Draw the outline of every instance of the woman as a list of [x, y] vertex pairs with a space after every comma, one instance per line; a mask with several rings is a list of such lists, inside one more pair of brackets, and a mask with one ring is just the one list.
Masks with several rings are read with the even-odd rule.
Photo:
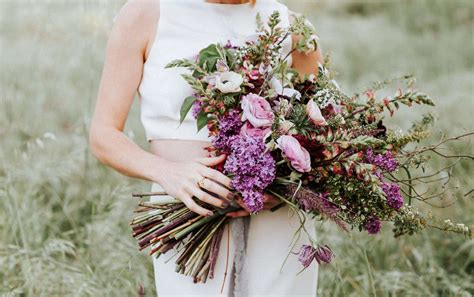
[[[192, 210], [203, 215], [211, 215], [212, 211], [198, 205], [193, 199], [198, 199], [221, 208], [227, 207], [229, 200], [234, 198], [229, 190], [231, 180], [212, 167], [224, 161], [225, 156], [210, 157], [204, 148], [209, 145], [206, 128], [197, 134], [194, 121], [190, 116], [179, 126], [179, 109], [183, 99], [191, 94], [191, 89], [179, 74], [185, 70], [178, 68], [164, 69], [164, 65], [174, 59], [193, 56], [202, 48], [211, 43], [231, 41], [234, 45], [241, 43], [256, 31], [255, 18], [258, 12], [264, 21], [275, 9], [280, 12], [283, 26], [288, 26], [291, 17], [287, 7], [274, 0], [243, 1], [231, 0], [129, 0], [117, 16], [108, 43], [96, 108], [90, 131], [90, 143], [93, 154], [101, 161], [123, 174], [153, 182], [152, 191], [163, 190], [172, 198], [180, 199]], [[317, 267], [312, 266], [297, 276], [301, 268], [295, 257], [290, 256], [282, 270], [281, 265], [288, 252], [293, 233], [297, 224], [296, 219], [288, 215], [288, 208], [282, 208], [275, 212], [264, 211], [250, 219], [245, 241], [243, 235], [235, 231], [230, 241], [229, 260], [237, 260], [227, 267], [225, 251], [221, 251], [214, 279], [208, 280], [206, 284], [193, 284], [191, 279], [174, 272], [174, 263], [163, 256], [154, 260], [156, 286], [159, 297], [174, 296], [233, 296], [237, 294], [244, 296], [316, 296]], [[141, 117], [150, 146], [150, 152], [143, 150], [124, 135], [123, 130], [134, 95], [138, 91], [141, 107]], [[294, 52], [288, 62], [302, 74], [316, 74], [318, 62], [323, 62], [320, 49], [306, 54]], [[298, 35], [287, 39], [283, 55], [287, 54], [298, 39]], [[265, 210], [276, 204], [275, 198], [266, 195]], [[234, 217], [248, 216], [246, 209], [229, 214]], [[228, 237], [224, 236], [222, 246], [226, 246]]]

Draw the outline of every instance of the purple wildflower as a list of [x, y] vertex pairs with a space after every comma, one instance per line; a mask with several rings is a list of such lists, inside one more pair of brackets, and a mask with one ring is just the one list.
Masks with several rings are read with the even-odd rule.
[[193, 103], [192, 108], [192, 114], [194, 118], [197, 118], [198, 114], [200, 113], [202, 108], [203, 102], [199, 100], [195, 100]]
[[331, 262], [334, 255], [330, 248], [326, 245], [324, 246], [318, 246], [317, 250], [316, 248], [315, 260], [319, 263], [317, 264], [321, 264], [321, 262], [328, 263], [330, 263]]
[[387, 204], [391, 207], [396, 210], [398, 210], [403, 206], [404, 202], [403, 198], [400, 193], [400, 189], [399, 185], [392, 183], [383, 182], [381, 186], [382, 189], [386, 195], [387, 199]]
[[368, 148], [366, 152], [366, 156], [365, 156], [368, 163], [375, 165], [383, 170], [388, 172], [392, 172], [396, 170], [398, 166], [398, 162], [397, 161], [393, 156], [392, 152], [390, 151], [385, 152], [387, 153], [381, 154], [374, 154], [372, 148]]
[[298, 254], [298, 259], [305, 268], [309, 267], [309, 266], [315, 258], [316, 250], [315, 248], [309, 245], [302, 245]]
[[370, 218], [365, 222], [365, 223], [364, 227], [370, 235], [371, 234], [377, 234], [381, 229], [381, 222], [378, 218], [374, 217]]
[[305, 211], [316, 211], [323, 214], [336, 214], [340, 209], [328, 200], [329, 193], [313, 193], [313, 195], [306, 195], [301, 197], [298, 201], [298, 206]]
[[347, 231], [347, 228], [343, 220], [338, 217], [340, 211], [339, 207], [328, 199], [329, 193], [326, 192], [322, 193], [317, 193], [305, 187], [297, 187], [299, 186], [294, 184], [290, 184], [286, 186], [287, 190], [287, 196], [294, 197], [298, 204], [298, 205], [303, 211], [317, 213], [323, 217], [331, 220], [341, 227], [343, 230]]
[[266, 147], [262, 139], [258, 137], [253, 137], [236, 135], [228, 138], [226, 142], [229, 147], [230, 152], [224, 166], [224, 173], [232, 175], [232, 186], [242, 194], [243, 200], [247, 207], [254, 213], [260, 211], [263, 207], [263, 192], [266, 187], [272, 183], [276, 175], [276, 166], [275, 161], [271, 155], [270, 152], [266, 151]]
[[215, 147], [220, 150], [224, 152], [229, 152], [230, 146], [229, 139], [233, 136], [238, 135], [243, 124], [241, 120], [240, 113], [236, 110], [230, 110], [227, 115], [222, 116], [219, 120], [219, 133], [217, 136], [213, 137], [212, 142]]
[[334, 255], [331, 250], [327, 245], [323, 246], [318, 245], [317, 249], [310, 245], [302, 245], [298, 254], [298, 259], [303, 266], [305, 268], [309, 267], [311, 263], [315, 260], [320, 264], [323, 262], [326, 263], [330, 263]]

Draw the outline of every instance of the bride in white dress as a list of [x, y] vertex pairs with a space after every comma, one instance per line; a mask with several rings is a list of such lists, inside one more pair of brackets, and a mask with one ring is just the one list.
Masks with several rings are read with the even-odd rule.
[[[226, 199], [232, 199], [229, 193], [230, 178], [209, 167], [222, 162], [226, 156], [210, 157], [204, 148], [210, 144], [206, 129], [196, 132], [194, 119], [190, 116], [179, 126], [179, 110], [183, 99], [193, 92], [180, 75], [185, 70], [177, 68], [165, 69], [164, 65], [172, 60], [195, 55], [202, 48], [215, 42], [239, 44], [255, 32], [257, 12], [265, 20], [275, 9], [281, 13], [281, 26], [289, 26], [293, 15], [286, 6], [275, 0], [129, 0], [117, 15], [108, 43], [95, 113], [91, 124], [90, 141], [92, 151], [99, 160], [125, 175], [142, 179], [152, 182], [152, 191], [165, 190], [169, 197], [152, 197], [152, 199], [180, 199], [192, 210], [204, 215], [211, 211], [198, 206], [193, 199], [199, 199], [222, 208], [227, 207]], [[282, 263], [290, 250], [290, 242], [299, 221], [290, 214], [288, 208], [284, 207], [275, 212], [265, 211], [275, 205], [276, 199], [267, 195], [266, 210], [257, 215], [249, 217], [247, 211], [234, 212], [233, 217], [246, 217], [237, 220], [228, 227], [232, 229], [230, 238], [225, 233], [221, 247], [229, 243], [229, 262], [226, 266], [227, 255], [224, 247], [219, 257], [214, 278], [203, 284], [193, 284], [192, 279], [174, 272], [174, 262], [166, 255], [154, 260], [156, 289], [159, 297], [184, 296], [233, 296], [316, 297], [318, 268], [315, 263], [297, 276], [302, 267], [295, 256], [290, 256], [281, 270]], [[150, 147], [149, 151], [143, 150], [123, 134], [123, 130], [134, 96], [138, 92], [141, 108], [141, 118]], [[289, 64], [301, 74], [317, 74], [318, 62], [322, 63], [322, 53], [319, 49], [306, 54], [295, 52], [290, 55]], [[283, 54], [287, 54], [298, 40], [298, 36], [292, 36], [286, 40]], [[226, 267], [228, 276], [224, 282]], [[204, 178], [204, 184], [197, 183]], [[313, 226], [308, 226], [309, 230], [314, 230]]]

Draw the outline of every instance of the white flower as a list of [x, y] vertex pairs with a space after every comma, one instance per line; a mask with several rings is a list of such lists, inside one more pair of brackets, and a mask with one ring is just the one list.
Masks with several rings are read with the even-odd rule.
[[294, 89], [290, 88], [283, 88], [282, 84], [281, 84], [280, 80], [275, 77], [274, 77], [270, 80], [270, 84], [273, 89], [277, 92], [277, 94], [283, 95], [291, 98], [291, 97], [295, 96], [296, 99], [299, 100], [301, 99], [301, 93], [298, 91]]
[[318, 68], [321, 73], [322, 71], [322, 73], [325, 77], [329, 77], [330, 74], [327, 68], [325, 67], [324, 66], [324, 65], [319, 62], [318, 63]]
[[262, 74], [266, 74], [271, 72], [272, 70], [272, 66], [270, 65], [265, 66], [264, 63], [260, 63], [259, 69], [259, 73]]
[[306, 46], [307, 47], [307, 51], [304, 53], [309, 53], [309, 52], [317, 50], [316, 49], [316, 45], [319, 40], [319, 37], [317, 35], [313, 34], [312, 34], [307, 41]]
[[224, 72], [216, 77], [216, 88], [222, 92], [223, 93], [227, 93], [238, 92], [240, 91], [240, 87], [243, 82], [243, 77], [239, 74], [235, 72], [231, 71], [226, 71], [228, 72]]
[[288, 134], [290, 135], [295, 133], [294, 129], [293, 129], [295, 125], [291, 121], [285, 120], [283, 120], [280, 124], [279, 128], [279, 132], [282, 134]]

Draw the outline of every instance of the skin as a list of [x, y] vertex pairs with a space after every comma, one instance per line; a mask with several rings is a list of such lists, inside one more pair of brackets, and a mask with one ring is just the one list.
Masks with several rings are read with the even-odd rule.
[[[241, 198], [233, 195], [229, 189], [231, 180], [226, 176], [212, 167], [224, 161], [227, 156], [210, 157], [205, 149], [209, 142], [182, 140], [151, 140], [149, 151], [142, 149], [123, 133], [124, 128], [133, 99], [141, 80], [143, 68], [153, 43], [159, 18], [159, 5], [157, 0], [129, 0], [118, 14], [108, 40], [104, 65], [99, 87], [96, 106], [90, 129], [90, 146], [92, 154], [100, 161], [127, 176], [158, 183], [168, 194], [181, 200], [193, 211], [202, 215], [212, 215], [212, 211], [199, 206], [192, 197], [222, 208], [227, 208], [229, 200], [234, 199], [243, 206]], [[293, 66], [301, 75], [318, 73], [317, 62], [323, 63], [322, 51], [318, 50], [307, 54], [294, 52], [292, 56]], [[265, 209], [269, 209], [279, 203], [275, 197], [265, 194]], [[224, 3], [230, 5], [245, 2], [240, 0], [210, 0], [207, 2]], [[233, 217], [249, 215], [248, 211], [244, 209], [227, 215]], [[203, 189], [197, 183], [204, 178]], [[298, 36], [293, 36], [293, 42], [298, 41]]]

